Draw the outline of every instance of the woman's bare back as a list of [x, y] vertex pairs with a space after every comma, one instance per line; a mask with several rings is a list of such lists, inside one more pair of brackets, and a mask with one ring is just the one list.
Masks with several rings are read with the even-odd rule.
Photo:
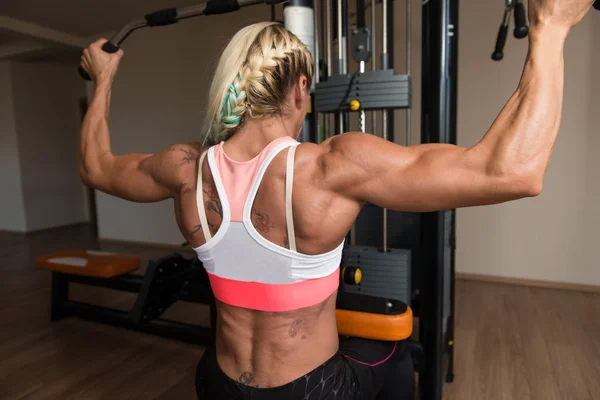
[[[218, 301], [217, 336], [216, 344], [218, 364], [225, 374], [242, 384], [257, 387], [275, 387], [283, 385], [313, 370], [333, 356], [338, 348], [338, 335], [335, 316], [336, 292], [317, 305], [288, 312], [267, 312], [240, 308]], [[345, 237], [360, 209], [360, 203], [338, 198], [329, 191], [319, 189], [320, 182], [323, 178], [316, 161], [320, 147], [312, 144], [303, 144], [298, 146], [296, 154], [293, 193], [293, 211], [297, 250], [303, 254], [313, 255], [326, 253], [338, 247]], [[257, 231], [265, 238], [281, 247], [287, 247], [289, 242], [286, 229], [285, 204], [286, 152], [282, 152], [275, 157], [268, 168], [257, 193], [252, 210], [251, 220]], [[196, 206], [195, 185], [199, 157], [206, 149], [197, 144], [181, 149], [182, 155], [197, 160], [182, 172], [182, 194], [176, 201], [176, 213], [179, 225], [185, 237], [193, 247], [199, 247], [205, 243]], [[204, 199], [208, 222], [213, 235], [219, 230], [222, 220], [222, 208], [208, 163], [202, 165]], [[230, 147], [225, 146], [225, 152], [235, 153], [233, 146], [244, 148], [244, 144], [232, 142]], [[257, 154], [247, 153], [235, 161], [244, 161], [252, 158]], [[244, 255], [240, 253], [240, 262], [244, 262]]]

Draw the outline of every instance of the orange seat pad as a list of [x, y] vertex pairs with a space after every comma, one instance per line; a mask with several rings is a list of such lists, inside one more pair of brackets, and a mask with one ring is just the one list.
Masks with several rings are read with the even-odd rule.
[[35, 260], [38, 267], [47, 270], [69, 274], [103, 278], [111, 278], [123, 275], [136, 270], [140, 267], [141, 261], [140, 257], [92, 250], [78, 249], [74, 250], [69, 250], [59, 251], [41, 256]]
[[411, 336], [413, 328], [413, 314], [411, 308], [407, 307], [406, 313], [395, 315], [387, 315], [344, 310], [336, 310], [337, 324], [339, 334], [343, 336], [348, 336], [368, 339], [388, 341], [399, 341], [407, 339]]

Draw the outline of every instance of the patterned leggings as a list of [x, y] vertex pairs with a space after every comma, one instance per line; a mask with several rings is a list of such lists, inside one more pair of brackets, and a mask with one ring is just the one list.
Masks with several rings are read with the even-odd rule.
[[405, 342], [386, 342], [352, 338], [342, 341], [339, 350], [333, 357], [317, 368], [304, 376], [283, 386], [272, 388], [255, 388], [243, 385], [225, 375], [217, 364], [215, 347], [207, 349], [198, 365], [196, 373], [196, 389], [199, 400], [243, 400], [247, 399], [260, 400], [413, 400], [415, 396], [415, 377], [412, 361]]

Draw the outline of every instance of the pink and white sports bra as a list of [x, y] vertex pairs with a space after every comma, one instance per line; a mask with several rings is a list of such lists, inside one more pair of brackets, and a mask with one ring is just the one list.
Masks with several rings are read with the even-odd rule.
[[[272, 312], [290, 311], [315, 305], [325, 300], [339, 287], [339, 271], [344, 241], [335, 249], [327, 253], [316, 255], [299, 254], [296, 249], [292, 211], [292, 189], [295, 150], [299, 143], [290, 137], [283, 137], [272, 142], [252, 160], [245, 162], [231, 160], [224, 152], [222, 143], [208, 149], [200, 158], [201, 167], [206, 157], [221, 202], [223, 215], [221, 226], [213, 237], [208, 227], [202, 192], [202, 173], [198, 173], [197, 196], [198, 212], [206, 243], [194, 249], [208, 274], [215, 297], [226, 304], [244, 308]], [[288, 148], [286, 176], [286, 215], [289, 249], [276, 245], [259, 234], [251, 222], [251, 212], [255, 197], [266, 170], [275, 156]]]

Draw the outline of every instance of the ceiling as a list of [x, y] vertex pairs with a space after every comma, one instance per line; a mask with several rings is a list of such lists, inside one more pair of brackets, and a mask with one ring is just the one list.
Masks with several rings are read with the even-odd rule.
[[78, 0], [2, 0], [0, 4], [0, 15], [4, 15], [24, 21], [30, 22], [73, 35], [88, 37], [114, 30], [132, 19], [141, 17], [150, 12], [171, 7], [180, 7], [200, 3], [196, 0], [104, 0], [100, 1]]

